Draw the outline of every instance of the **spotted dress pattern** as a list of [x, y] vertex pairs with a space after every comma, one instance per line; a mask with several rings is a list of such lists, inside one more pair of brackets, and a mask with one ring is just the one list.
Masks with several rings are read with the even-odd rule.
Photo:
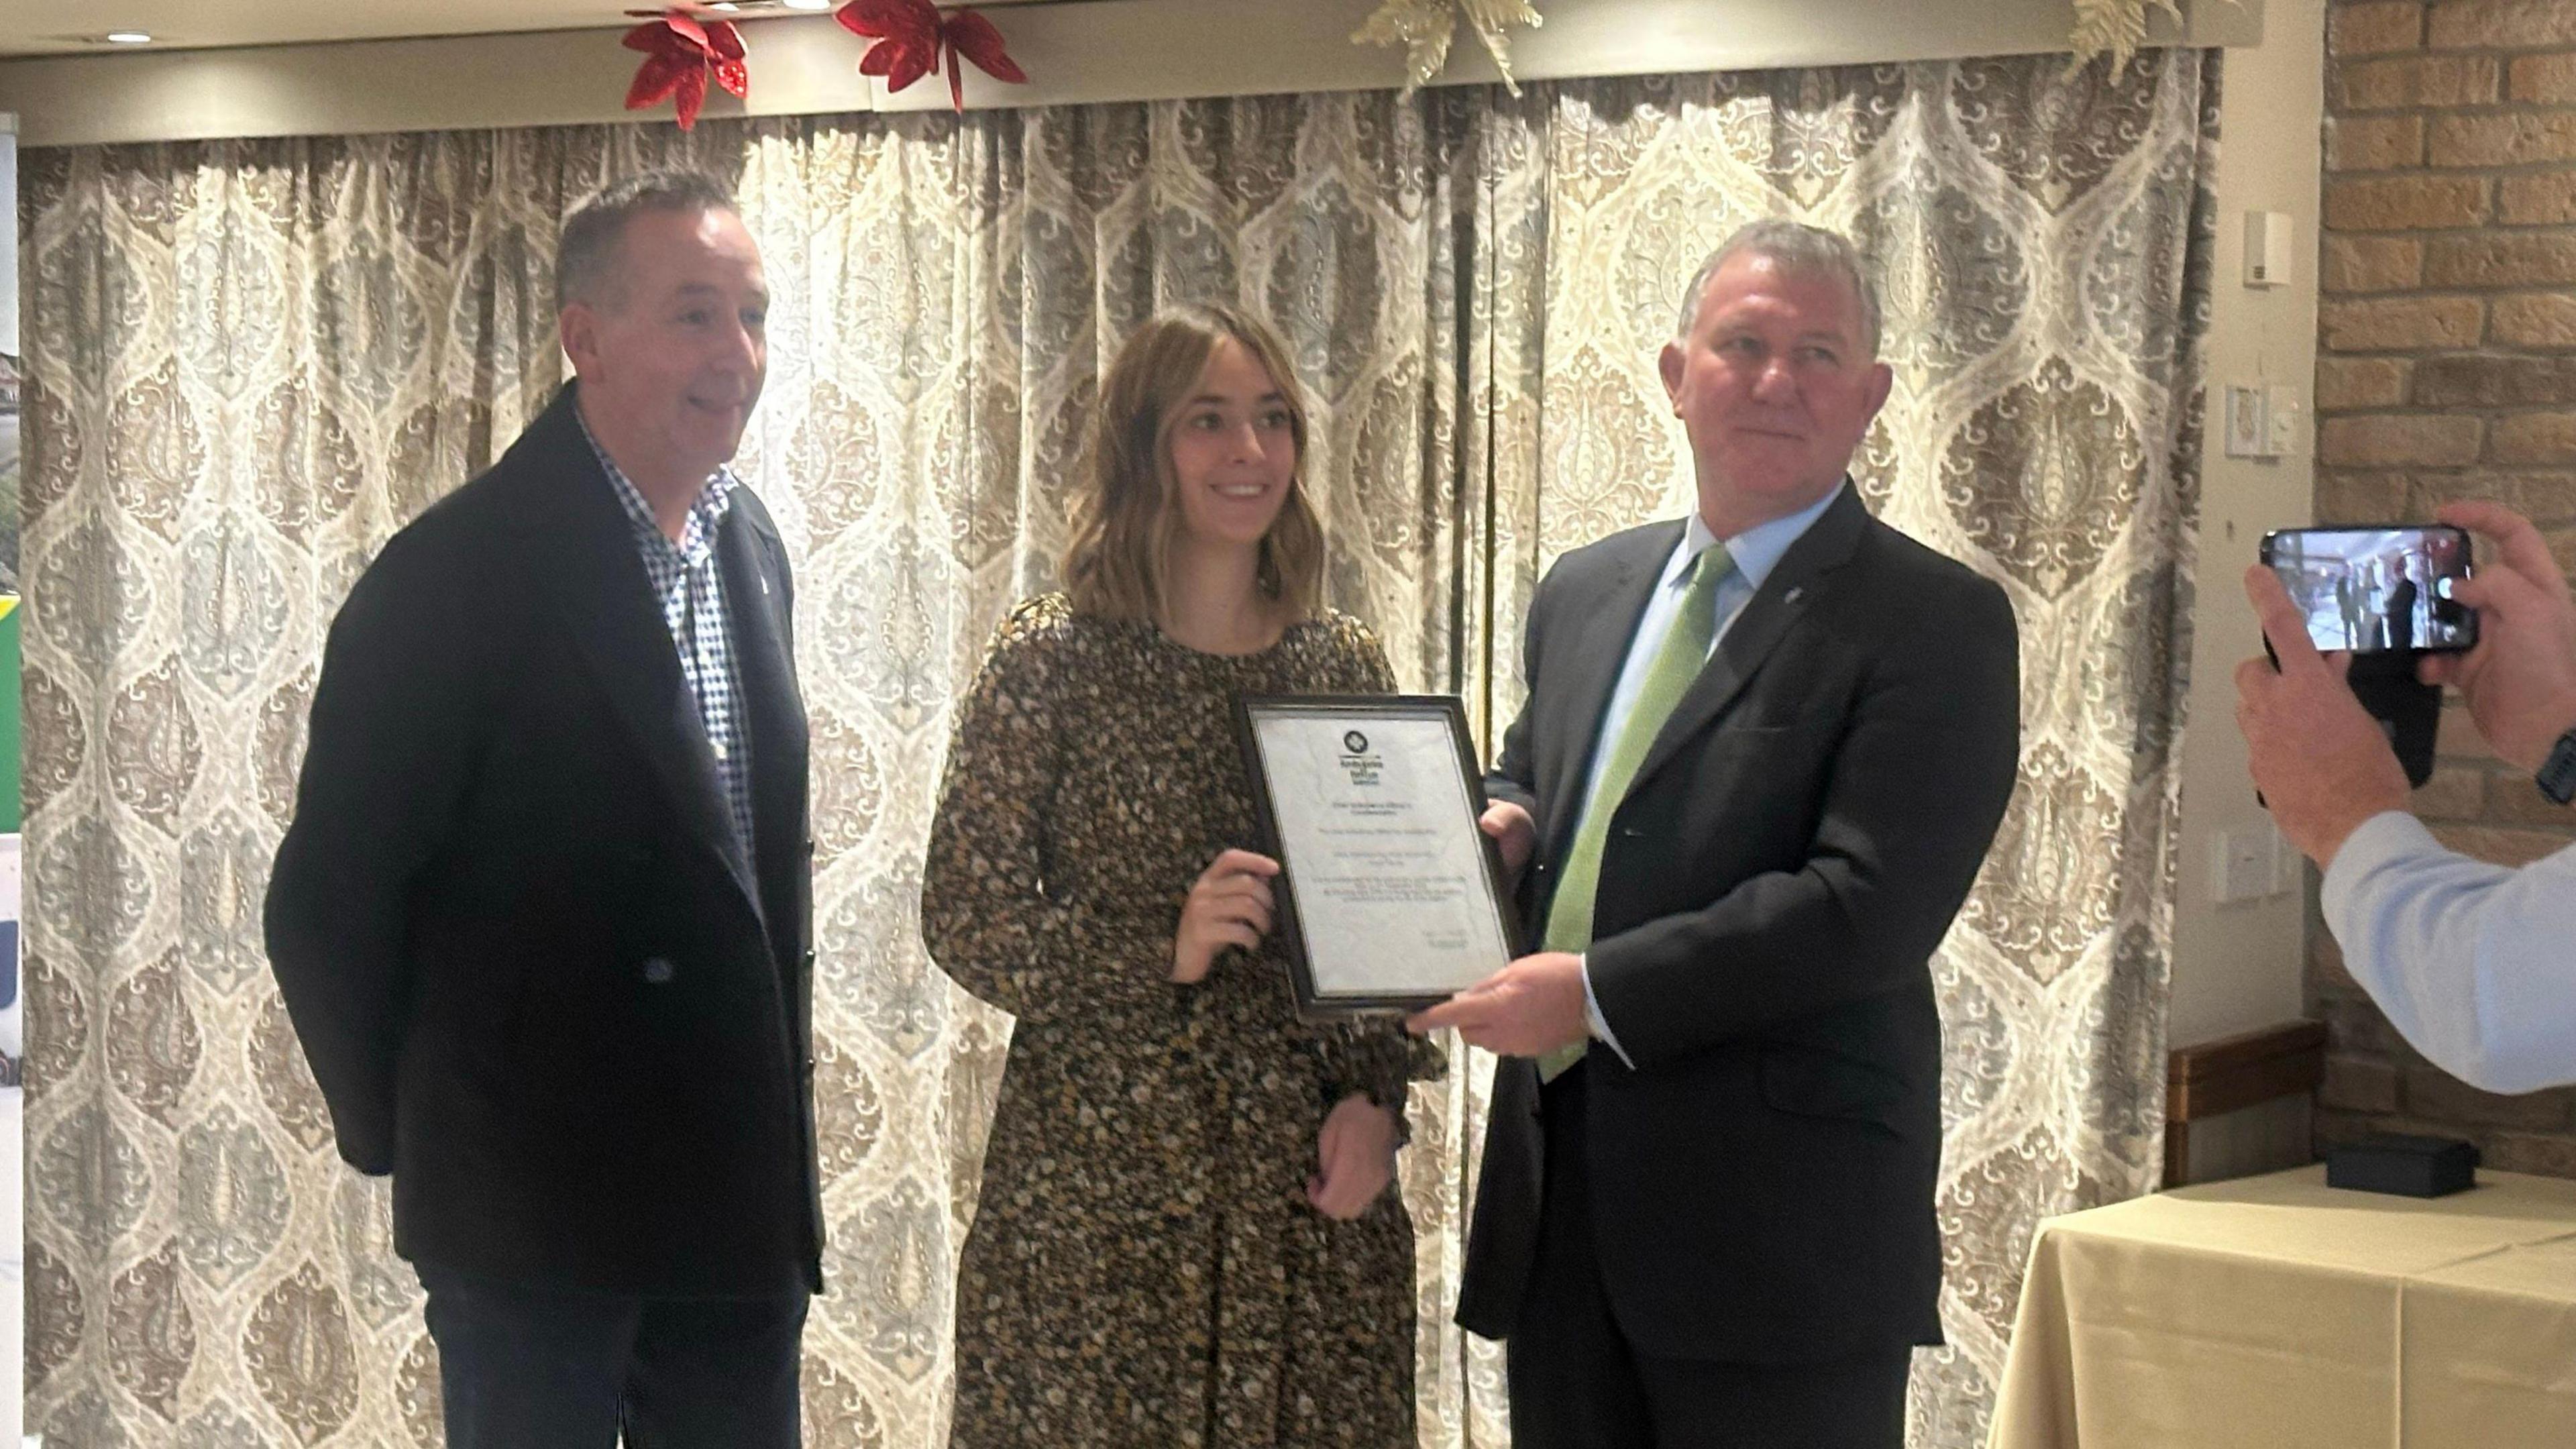
[[1223, 848], [1258, 846], [1230, 705], [1238, 693], [1386, 693], [1393, 685], [1381, 647], [1367, 628], [1339, 613], [1292, 626], [1273, 647], [1244, 657], [1193, 652], [1148, 625], [1074, 615], [1061, 594], [1024, 601], [1002, 625], [959, 717], [930, 843], [922, 904], [925, 939], [935, 960], [963, 987], [1017, 1019], [958, 1283], [954, 1449], [1412, 1445], [1414, 1432], [1414, 1265], [1411, 1226], [1392, 1187], [1354, 1222], [1326, 1220], [1304, 1198], [1327, 1108], [1354, 1091], [1400, 1108], [1407, 1079], [1437, 1074], [1441, 1057], [1385, 1019], [1323, 1027], [1298, 1020], [1281, 956], [1227, 949], [1199, 985], [1170, 981], [1174, 933], [1188, 887]]

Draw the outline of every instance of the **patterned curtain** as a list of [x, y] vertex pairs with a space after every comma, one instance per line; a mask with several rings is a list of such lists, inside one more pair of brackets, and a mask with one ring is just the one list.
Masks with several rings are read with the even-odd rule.
[[[1862, 465], [1864, 490], [1882, 514], [2011, 588], [2025, 635], [2026, 777], [1985, 880], [1937, 965], [1950, 1009], [1950, 1348], [1917, 1374], [1917, 1444], [1976, 1445], [2035, 1217], [2145, 1190], [2156, 1164], [2175, 775], [2191, 533], [2216, 60], [2173, 52], [2112, 80], [2047, 59], [1475, 90], [770, 121], [31, 151], [24, 188], [29, 924], [30, 1426], [74, 1446], [437, 1445], [436, 1372], [379, 1188], [343, 1170], [261, 959], [257, 906], [289, 798], [323, 628], [357, 570], [398, 524], [493, 457], [560, 379], [548, 300], [556, 229], [568, 201], [610, 174], [684, 158], [737, 180], [774, 289], [771, 384], [741, 459], [797, 554], [819, 849], [818, 1074], [833, 1282], [806, 1335], [809, 1443], [930, 1449], [942, 1440], [951, 1264], [966, 1223], [1009, 1022], [949, 988], [918, 943], [916, 874], [951, 703], [1008, 602], [1049, 583], [1077, 426], [1115, 340], [1162, 301], [1227, 294], [1278, 318], [1317, 403], [1313, 476], [1336, 543], [1333, 602], [1378, 624], [1407, 686], [1460, 691], [1488, 733], [1518, 707], [1517, 625], [1541, 568], [1566, 546], [1683, 505], [1689, 473], [1651, 365], [1698, 255], [1741, 218], [1786, 213], [1852, 229], [1884, 275], [1898, 392]], [[1445, 1327], [1491, 1063], [1461, 1055], [1449, 1081], [1418, 1090], [1403, 1183], [1420, 1231], [1422, 1444], [1503, 1445], [1498, 1355]]]

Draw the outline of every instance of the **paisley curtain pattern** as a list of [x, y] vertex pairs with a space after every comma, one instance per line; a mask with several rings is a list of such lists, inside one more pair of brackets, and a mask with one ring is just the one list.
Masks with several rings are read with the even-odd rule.
[[[808, 1440], [820, 1449], [929, 1449], [943, 1438], [951, 1264], [968, 1221], [1009, 1022], [947, 986], [917, 937], [918, 866], [952, 702], [1007, 604], [1050, 583], [1079, 423], [1116, 339], [1161, 302], [1228, 295], [1278, 319], [1316, 406], [1310, 477], [1335, 540], [1331, 600], [1377, 625], [1407, 687], [1461, 692], [1488, 738], [1519, 707], [1518, 622], [1541, 570], [1568, 546], [1685, 505], [1688, 461], [1653, 370], [1686, 277], [1734, 223], [1776, 212], [1849, 229], [1883, 278], [1897, 390], [1857, 469], [1873, 507], [2010, 590], [2025, 637], [2025, 776], [1984, 879], [1936, 964], [1949, 1017], [1948, 1348], [1918, 1365], [1915, 1443], [1978, 1445], [2033, 1221], [2153, 1186], [2195, 485], [2216, 58], [2164, 51], [2115, 78], [2052, 58], [1476, 89], [759, 121], [29, 151], [22, 191], [26, 438], [30, 1427], [78, 1446], [437, 1445], [436, 1370], [380, 1187], [343, 1169], [261, 957], [258, 901], [287, 812], [323, 630], [356, 572], [397, 526], [505, 447], [560, 380], [549, 279], [560, 217], [583, 190], [644, 164], [687, 159], [736, 180], [774, 290], [770, 385], [738, 465], [771, 504], [797, 561], [818, 839], [817, 1086], [833, 1247], [806, 1345]], [[1402, 1185], [1420, 1230], [1422, 1444], [1504, 1444], [1499, 1355], [1446, 1327], [1491, 1063], [1459, 1052], [1449, 1080], [1417, 1089]]]

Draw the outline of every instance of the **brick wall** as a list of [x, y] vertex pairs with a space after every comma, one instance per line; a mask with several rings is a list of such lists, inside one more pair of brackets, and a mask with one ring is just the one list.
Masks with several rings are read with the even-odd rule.
[[[2317, 412], [2316, 512], [2320, 523], [2419, 518], [2448, 498], [2493, 497], [2534, 517], [2548, 532], [2563, 565], [2576, 569], [2576, 0], [2338, 0], [2329, 7]], [[2343, 970], [2334, 942], [2311, 915], [2309, 1007], [2330, 1024], [2331, 1054], [2317, 1122], [2326, 1142], [2368, 1130], [2435, 1131], [2475, 1139], [2492, 1167], [2576, 1178], [2576, 1089], [2506, 1099], [2475, 1091], [2433, 1068], [2399, 1040]], [[2550, 804], [2521, 771], [2494, 760], [2456, 705], [2446, 711], [2437, 774], [2416, 798], [2416, 809], [2450, 845], [2488, 859], [2519, 864], [2576, 839], [2576, 812]]]

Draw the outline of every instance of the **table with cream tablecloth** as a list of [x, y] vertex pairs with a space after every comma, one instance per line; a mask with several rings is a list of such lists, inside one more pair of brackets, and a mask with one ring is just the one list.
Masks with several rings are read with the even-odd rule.
[[2328, 1188], [2322, 1166], [2181, 1189], [2045, 1221], [2036, 1237], [1996, 1409], [1990, 1449], [2500, 1449], [2576, 1446], [2576, 1182], [2481, 1171], [2477, 1189], [2430, 1201]]

